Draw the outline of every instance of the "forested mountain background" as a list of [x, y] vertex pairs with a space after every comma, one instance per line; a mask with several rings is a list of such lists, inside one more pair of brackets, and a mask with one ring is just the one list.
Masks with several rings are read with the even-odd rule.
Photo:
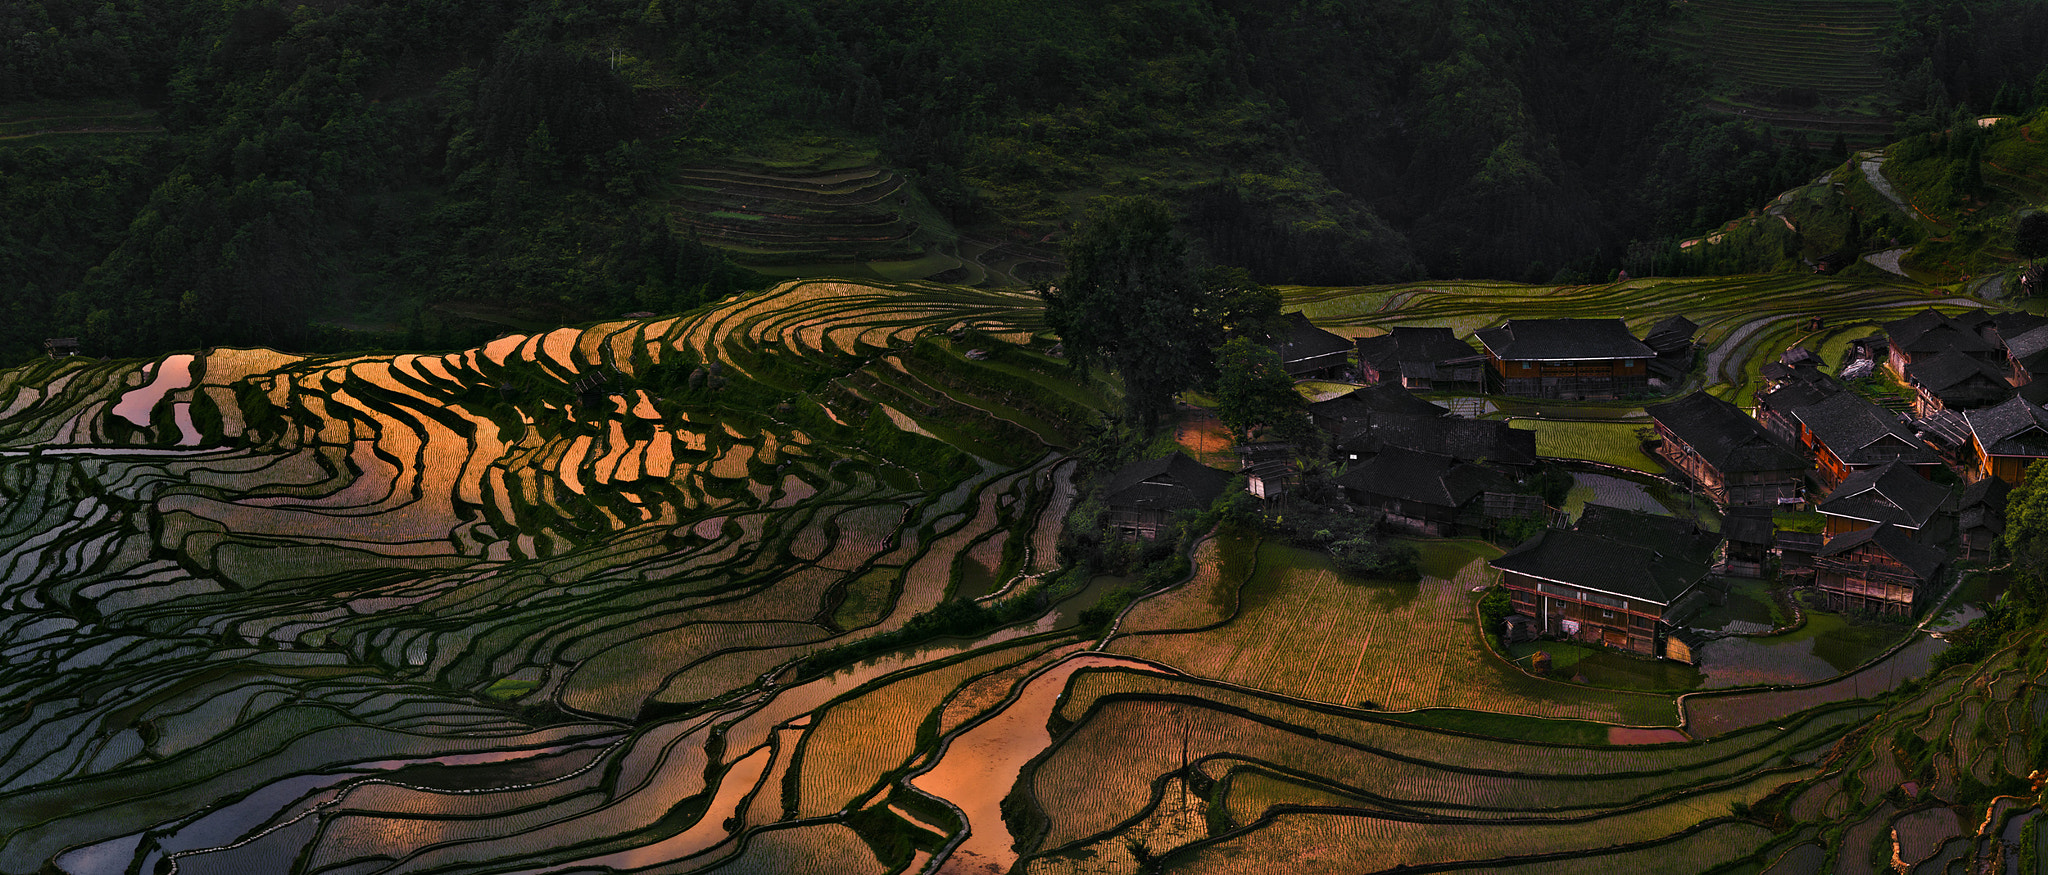
[[[1359, 283], [1431, 276], [1497, 277], [1538, 282], [1607, 272], [1627, 250], [1728, 219], [1841, 159], [1839, 148], [1703, 106], [1717, 71], [1671, 33], [1687, 6], [1658, 0], [1328, 0], [1282, 3], [1241, 0], [331, 0], [309, 4], [207, 0], [26, 0], [0, 6], [0, 362], [35, 356], [44, 337], [78, 335], [87, 354], [130, 355], [190, 346], [263, 344], [302, 350], [466, 345], [510, 328], [683, 308], [764, 282], [678, 227], [669, 180], [678, 167], [820, 141], [873, 151], [955, 228], [1054, 245], [1091, 195], [1141, 193], [1167, 197], [1210, 260], [1246, 267], [1265, 282]], [[1882, 109], [1902, 125], [1936, 125], [1959, 107], [2034, 106], [2048, 96], [2038, 48], [2048, 39], [2048, 4], [2032, 0], [1908, 0], [1884, 24]]]

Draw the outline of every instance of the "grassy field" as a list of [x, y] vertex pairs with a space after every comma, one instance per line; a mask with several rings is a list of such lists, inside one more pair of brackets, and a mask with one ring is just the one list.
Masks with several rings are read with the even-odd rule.
[[1317, 701], [1400, 710], [1452, 707], [1531, 716], [1669, 726], [1676, 715], [1669, 696], [1601, 690], [1532, 678], [1494, 658], [1479, 641], [1472, 612], [1478, 596], [1470, 590], [1491, 582], [1494, 574], [1482, 561], [1492, 548], [1446, 542], [1424, 561], [1438, 573], [1460, 566], [1452, 577], [1427, 577], [1420, 583], [1362, 581], [1340, 575], [1321, 554], [1270, 543], [1260, 546], [1258, 568], [1244, 588], [1241, 611], [1223, 626], [1205, 632], [1119, 636], [1108, 649], [1152, 660], [1206, 677]]
[[1517, 420], [1513, 427], [1535, 431], [1538, 455], [1549, 458], [1582, 459], [1647, 472], [1660, 472], [1663, 466], [1643, 452], [1638, 431], [1649, 426], [1647, 421], [1613, 422], [1566, 422], [1539, 420]]

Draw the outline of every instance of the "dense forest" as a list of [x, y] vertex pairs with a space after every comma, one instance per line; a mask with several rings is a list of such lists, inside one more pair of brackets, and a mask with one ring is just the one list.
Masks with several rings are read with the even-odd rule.
[[[663, 188], [674, 167], [821, 136], [875, 150], [957, 226], [1057, 242], [1090, 196], [1109, 193], [1164, 196], [1210, 261], [1244, 266], [1265, 282], [1350, 283], [1434, 276], [1570, 279], [1616, 267], [1629, 246], [1711, 226], [1840, 160], [1827, 147], [1697, 107], [1712, 70], [1655, 38], [1678, 7], [1639, 0], [1353, 0], [1264, 4], [1242, 0], [845, 0], [826, 4], [801, 0], [369, 0], [303, 5], [241, 0], [28, 0], [0, 11], [0, 361], [29, 357], [48, 336], [77, 335], [94, 355], [220, 344], [266, 344], [298, 349], [458, 346], [512, 327], [677, 309], [766, 282], [675, 227]], [[1962, 107], [2023, 109], [2048, 96], [2039, 61], [2048, 5], [2024, 0], [1915, 0], [1902, 4], [1885, 51], [1899, 117], [1931, 129]]]

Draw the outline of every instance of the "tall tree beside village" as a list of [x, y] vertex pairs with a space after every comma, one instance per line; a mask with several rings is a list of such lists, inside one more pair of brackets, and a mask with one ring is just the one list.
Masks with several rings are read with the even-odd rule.
[[2013, 247], [2016, 254], [2028, 260], [2030, 268], [2039, 260], [2048, 256], [2048, 210], [2036, 210], [2020, 217], [2015, 227]]
[[1173, 216], [1165, 205], [1151, 198], [1117, 197], [1096, 200], [1063, 249], [1069, 270], [1054, 286], [1041, 288], [1049, 324], [1062, 340], [1070, 360], [1083, 371], [1098, 362], [1107, 364], [1125, 383], [1125, 416], [1148, 432], [1155, 429], [1178, 391], [1205, 384], [1214, 372], [1213, 350], [1221, 340], [1220, 310], [1191, 259], [1187, 242], [1173, 229]]
[[1252, 428], [1263, 425], [1274, 429], [1283, 440], [1299, 439], [1306, 430], [1306, 401], [1296, 390], [1277, 353], [1249, 337], [1240, 336], [1229, 341], [1218, 352], [1217, 411], [1219, 419], [1242, 442], [1248, 441]]

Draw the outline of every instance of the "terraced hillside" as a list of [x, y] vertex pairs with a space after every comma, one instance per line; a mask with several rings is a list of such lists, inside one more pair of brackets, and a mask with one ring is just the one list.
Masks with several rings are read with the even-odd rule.
[[1058, 272], [1051, 250], [1027, 239], [1004, 241], [964, 237], [922, 196], [914, 179], [862, 157], [829, 151], [794, 160], [736, 160], [726, 165], [687, 167], [669, 178], [669, 205], [677, 226], [746, 267], [773, 276], [839, 275], [892, 281], [925, 279], [974, 286], [1022, 287]]
[[1870, 145], [1890, 140], [1891, 121], [1882, 110], [1888, 80], [1877, 59], [1886, 29], [1899, 15], [1897, 3], [1881, 0], [1690, 0], [1666, 39], [1675, 49], [1700, 51], [1716, 78], [1718, 97], [1707, 106], [1716, 111], [1765, 122], [1779, 128], [1804, 130], [1818, 146], [1840, 134], [1854, 145]]
[[[1992, 819], [2036, 805], [2013, 777], [2039, 764], [2040, 647], [1915, 683], [1942, 642], [1920, 635], [1838, 680], [1687, 695], [1603, 690], [1530, 677], [1490, 656], [1472, 620], [1487, 547], [1446, 545], [1419, 586], [1354, 579], [1245, 532], [1198, 542], [1192, 579], [1133, 601], [1103, 640], [1081, 633], [1081, 614], [1123, 581], [1060, 576], [1057, 541], [1080, 498], [1068, 450], [1114, 401], [1114, 385], [1078, 378], [1044, 353], [1040, 307], [1030, 294], [927, 284], [792, 283], [689, 313], [516, 335], [458, 353], [312, 357], [222, 348], [141, 361], [43, 360], [0, 375], [0, 871], [87, 873], [712, 872], [1055, 872], [1334, 870], [1682, 871], [1819, 859], [1849, 865], [1895, 824], [1912, 848], [1958, 860], [1993, 787], [2020, 795]], [[1649, 320], [1680, 304], [1711, 327], [1723, 374], [1746, 373], [1801, 305], [1850, 323], [1914, 306], [1925, 293], [1779, 278], [1543, 289], [1512, 285], [1289, 291], [1333, 326], [1481, 322], [1518, 312], [1622, 312]], [[934, 637], [928, 618], [979, 610], [1005, 618], [962, 637]]]

